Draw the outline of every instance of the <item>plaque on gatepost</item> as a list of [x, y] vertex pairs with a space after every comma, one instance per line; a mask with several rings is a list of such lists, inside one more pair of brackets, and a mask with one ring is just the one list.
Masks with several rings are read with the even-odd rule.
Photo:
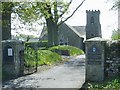
[[8, 45], [4, 47], [3, 50], [3, 63], [10, 64], [12, 64], [14, 61], [14, 51], [12, 47]]

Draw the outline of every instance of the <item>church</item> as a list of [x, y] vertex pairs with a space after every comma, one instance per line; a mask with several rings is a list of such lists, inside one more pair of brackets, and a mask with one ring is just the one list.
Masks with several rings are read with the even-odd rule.
[[[83, 50], [84, 50], [84, 42], [87, 38], [88, 39], [95, 37], [102, 37], [101, 33], [101, 29], [100, 18], [99, 20], [100, 16], [100, 12], [99, 10], [95, 11], [97, 10], [94, 11], [86, 10], [86, 19], [87, 17], [86, 21], [87, 19], [86, 24], [86, 26], [72, 26], [68, 25], [65, 23], [64, 23], [59, 27], [58, 31], [59, 35], [58, 33], [59, 37], [58, 35], [59, 43], [59, 45], [67, 45], [74, 46]], [[40, 38], [39, 36], [40, 40], [47, 40], [47, 35], [48, 37], [47, 33], [47, 29], [46, 31], [45, 28], [44, 28], [41, 33]]]

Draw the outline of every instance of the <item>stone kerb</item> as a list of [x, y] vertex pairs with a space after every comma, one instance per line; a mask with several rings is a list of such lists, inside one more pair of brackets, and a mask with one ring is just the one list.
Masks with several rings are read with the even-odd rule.
[[105, 49], [106, 41], [108, 41], [99, 37], [94, 37], [96, 38], [92, 38], [85, 41], [86, 56], [86, 81], [103, 81], [105, 77], [104, 78], [105, 73], [104, 70], [104, 66], [105, 62], [104, 64], [105, 60]]
[[20, 52], [23, 51], [24, 51], [24, 46], [22, 41], [14, 40], [6, 40], [2, 41], [2, 48], [3, 54], [2, 67], [3, 73], [5, 77], [4, 79], [8, 78], [7, 79], [18, 77], [22, 72], [20, 71], [24, 69], [21, 69], [24, 67], [23, 64], [24, 66], [23, 62], [25, 61], [21, 60], [21, 57]]

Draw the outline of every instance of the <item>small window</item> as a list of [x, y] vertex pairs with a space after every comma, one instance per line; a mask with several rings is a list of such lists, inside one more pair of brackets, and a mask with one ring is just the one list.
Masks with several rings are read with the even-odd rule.
[[92, 38], [94, 35], [95, 34], [91, 34]]
[[91, 22], [93, 25], [94, 21], [94, 18], [92, 16], [91, 18]]

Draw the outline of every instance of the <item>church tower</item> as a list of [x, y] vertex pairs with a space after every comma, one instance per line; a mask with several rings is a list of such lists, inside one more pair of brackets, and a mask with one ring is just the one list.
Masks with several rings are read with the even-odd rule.
[[98, 11], [94, 10], [96, 11], [91, 10], [93, 11], [87, 10], [86, 9], [87, 18], [86, 31], [86, 39], [89, 39], [95, 37], [102, 37], [101, 32], [101, 26], [99, 18], [100, 13], [99, 9]]

